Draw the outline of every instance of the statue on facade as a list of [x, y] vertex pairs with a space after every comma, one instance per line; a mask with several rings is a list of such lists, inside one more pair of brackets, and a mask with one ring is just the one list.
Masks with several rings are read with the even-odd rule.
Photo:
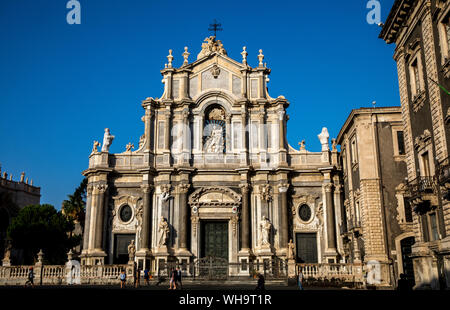
[[170, 185], [166, 184], [166, 185], [161, 186], [161, 191], [160, 198], [162, 203], [164, 203], [168, 201], [171, 198], [170, 193]]
[[206, 146], [205, 148], [207, 153], [218, 153], [223, 152], [224, 147], [223, 136], [223, 127], [219, 126], [212, 129], [211, 135], [207, 138], [206, 142]]
[[5, 266], [10, 266], [10, 260], [12, 247], [11, 240], [7, 240], [6, 243], [4, 254], [4, 257], [2, 261], [4, 267]]
[[139, 147], [140, 149], [145, 141], [145, 134], [143, 135], [141, 135], [139, 141]]
[[130, 244], [128, 246], [128, 250], [129, 260], [130, 262], [134, 261], [135, 254], [136, 252], [135, 241], [133, 240], [131, 240]]
[[134, 148], [134, 144], [132, 144], [131, 142], [127, 144], [126, 147], [126, 151], [129, 152]]
[[287, 257], [288, 261], [289, 259], [293, 259], [294, 257], [294, 244], [291, 238], [288, 244], [288, 248]]
[[162, 247], [167, 244], [167, 240], [169, 231], [170, 231], [169, 226], [165, 218], [163, 217], [160, 218], [160, 219], [158, 231], [160, 236], [159, 239], [158, 246], [161, 247]]
[[260, 236], [260, 245], [263, 246], [270, 246], [270, 232], [272, 225], [267, 217], [263, 216], [262, 221], [260, 224], [261, 233]]
[[97, 141], [94, 141], [93, 144], [92, 152], [90, 153], [98, 153], [98, 148], [101, 144]]
[[115, 137], [115, 136], [110, 134], [110, 132], [109, 128], [105, 128], [105, 131], [103, 141], [103, 145], [101, 151], [104, 152], [109, 152], [109, 148], [113, 141]]
[[305, 144], [305, 140], [302, 140], [300, 143], [299, 141], [300, 151], [305, 151], [306, 149]]
[[332, 151], [337, 151], [337, 142], [335, 138], [334, 138], [330, 141], [332, 141]]
[[329, 151], [329, 135], [328, 131], [326, 127], [323, 127], [322, 131], [321, 132], [318, 136], [319, 139], [322, 146], [322, 151]]
[[260, 190], [262, 198], [265, 201], [269, 201], [271, 200], [270, 187], [268, 184], [264, 184], [266, 185], [261, 185]]

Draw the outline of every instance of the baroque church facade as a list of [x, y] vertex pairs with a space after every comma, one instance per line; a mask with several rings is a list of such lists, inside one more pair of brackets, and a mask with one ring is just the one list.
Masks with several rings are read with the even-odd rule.
[[[289, 101], [282, 96], [271, 98], [267, 86], [271, 70], [263, 63], [264, 55], [259, 51], [257, 68], [249, 66], [245, 46], [240, 61], [229, 58], [221, 41], [212, 36], [205, 40], [195, 62], [189, 62], [189, 51], [185, 48], [182, 67], [174, 68], [172, 50], [167, 57], [168, 61], [161, 73], [163, 77], [164, 91], [160, 98], [148, 98], [142, 101], [145, 130], [135, 151], [130, 143], [123, 153], [111, 154], [108, 149], [114, 138], [106, 128], [102, 145], [96, 141], [89, 157], [89, 168], [82, 173], [88, 178], [87, 207], [81, 263], [86, 265], [127, 263], [129, 259], [129, 248], [133, 246], [133, 259], [142, 267], [148, 267], [154, 272], [162, 262], [190, 263], [205, 257], [218, 257], [230, 263], [248, 263], [293, 258], [298, 262], [313, 263], [342, 262], [343, 246], [339, 233], [343, 207], [343, 193], [335, 139], [330, 150], [328, 133], [325, 127], [319, 135], [321, 152], [308, 152], [303, 141], [297, 150], [288, 144], [286, 137]], [[236, 273], [248, 273], [249, 269], [241, 268]]]

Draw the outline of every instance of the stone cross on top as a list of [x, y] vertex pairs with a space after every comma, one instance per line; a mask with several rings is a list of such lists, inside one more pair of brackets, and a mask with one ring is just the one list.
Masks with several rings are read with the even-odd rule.
[[218, 31], [222, 31], [223, 29], [222, 27], [221, 29], [221, 24], [217, 22], [217, 21], [215, 18], [213, 24], [210, 24], [210, 28], [207, 30], [212, 31], [214, 31], [214, 37], [216, 37], [216, 32]]

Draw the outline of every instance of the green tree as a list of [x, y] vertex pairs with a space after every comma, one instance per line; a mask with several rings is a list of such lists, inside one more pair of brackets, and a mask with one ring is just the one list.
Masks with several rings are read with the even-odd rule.
[[87, 178], [84, 178], [80, 184], [75, 190], [75, 191], [72, 195], [68, 195], [69, 200], [64, 200], [62, 204], [62, 210], [65, 215], [72, 220], [79, 223], [83, 229], [84, 228], [86, 201]]
[[51, 205], [47, 204], [41, 205], [29, 205], [20, 210], [18, 214], [12, 221], [8, 228], [8, 235], [11, 239], [14, 248], [23, 249], [24, 253], [23, 260], [23, 264], [33, 264], [37, 253], [41, 248], [44, 253], [46, 262], [50, 264], [64, 264], [67, 259], [66, 255], [68, 251], [80, 242], [79, 236], [71, 236], [70, 233], [74, 227], [73, 221], [69, 219]]

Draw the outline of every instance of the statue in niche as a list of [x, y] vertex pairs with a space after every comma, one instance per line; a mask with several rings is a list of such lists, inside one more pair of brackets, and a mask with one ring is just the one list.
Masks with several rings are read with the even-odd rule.
[[260, 245], [264, 247], [269, 247], [270, 245], [270, 232], [272, 225], [267, 217], [263, 216], [262, 221], [260, 224], [260, 231], [261, 229], [260, 238]]
[[169, 231], [169, 226], [165, 218], [161, 216], [160, 220], [158, 230], [160, 236], [159, 239], [158, 243], [159, 247], [162, 247], [167, 244], [167, 240]]
[[131, 262], [134, 261], [135, 254], [136, 252], [135, 241], [133, 240], [131, 240], [130, 244], [128, 246], [129, 261]]
[[109, 148], [112, 143], [113, 139], [114, 141], [115, 136], [110, 134], [110, 132], [109, 128], [105, 128], [105, 131], [103, 141], [103, 145], [101, 151], [104, 152], [109, 152]]
[[223, 134], [223, 128], [220, 126], [214, 126], [209, 137], [207, 138], [205, 148], [207, 153], [219, 153], [223, 152], [224, 147]]

